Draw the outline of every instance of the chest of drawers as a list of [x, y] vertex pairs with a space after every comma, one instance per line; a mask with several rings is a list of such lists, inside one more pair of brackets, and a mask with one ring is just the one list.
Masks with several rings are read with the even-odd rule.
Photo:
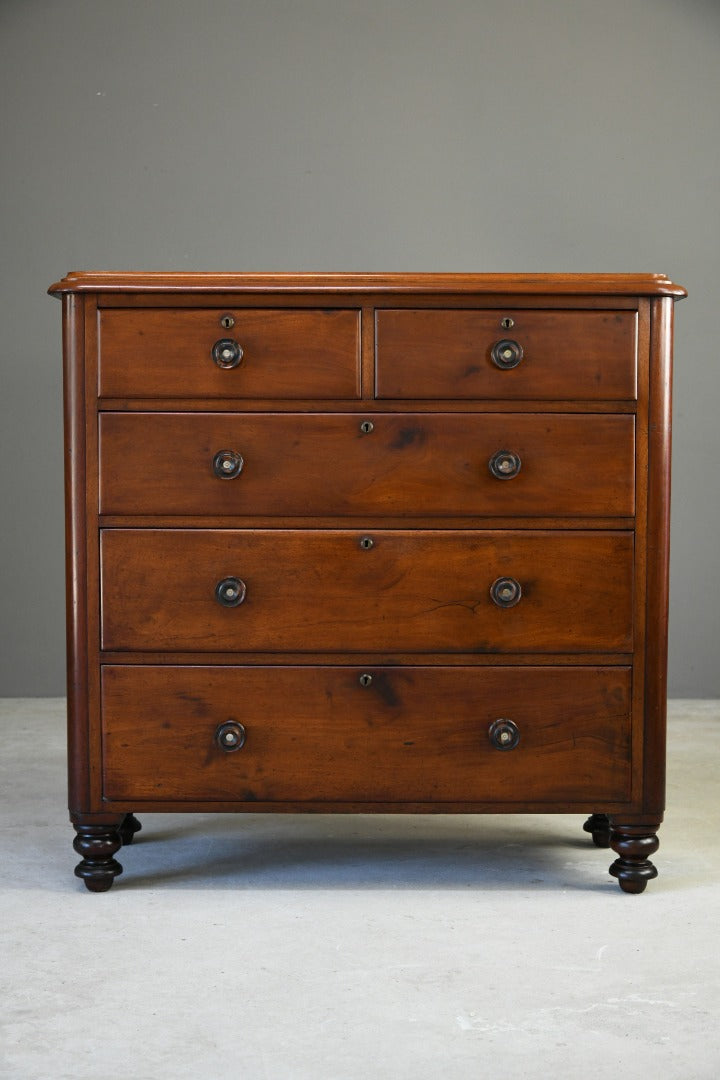
[[671, 339], [673, 301], [686, 293], [662, 275], [73, 274], [50, 288], [63, 300], [66, 435], [69, 800], [80, 877], [91, 891], [106, 891], [122, 869], [115, 856], [141, 826], [135, 812], [588, 813], [585, 829], [599, 847], [614, 848], [613, 874], [626, 892], [641, 892], [650, 878], [664, 804]]

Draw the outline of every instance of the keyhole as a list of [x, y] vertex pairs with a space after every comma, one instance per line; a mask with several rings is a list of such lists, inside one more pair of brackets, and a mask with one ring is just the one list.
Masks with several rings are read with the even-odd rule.
[[511, 329], [514, 325], [514, 320], [510, 317], [504, 317], [501, 321], [501, 327], [504, 329]]
[[374, 425], [370, 420], [366, 420], [360, 423], [360, 429], [362, 433], [367, 434], [371, 433], [374, 429]]
[[365, 536], [360, 539], [360, 547], [364, 550], [368, 550], [372, 548], [374, 543], [373, 538]]
[[221, 317], [220, 322], [221, 326], [226, 329], [232, 328], [235, 324], [235, 319], [231, 314], [227, 314]]
[[372, 681], [372, 674], [362, 673], [359, 678], [360, 685], [363, 687], [367, 687], [371, 685]]

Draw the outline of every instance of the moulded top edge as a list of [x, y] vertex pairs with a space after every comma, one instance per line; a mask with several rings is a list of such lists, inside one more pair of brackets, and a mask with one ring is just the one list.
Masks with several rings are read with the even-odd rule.
[[537, 273], [529, 274], [451, 273], [314, 273], [114, 272], [71, 272], [47, 290], [52, 295], [77, 292], [128, 293], [244, 293], [263, 292], [296, 293], [333, 292], [390, 294], [395, 293], [440, 293], [541, 295], [547, 293], [571, 295], [668, 296], [679, 300], [687, 295], [686, 290], [662, 274], [623, 274]]

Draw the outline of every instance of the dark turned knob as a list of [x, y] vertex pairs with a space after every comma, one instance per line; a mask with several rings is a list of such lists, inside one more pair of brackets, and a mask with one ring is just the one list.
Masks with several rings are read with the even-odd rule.
[[244, 601], [246, 594], [246, 585], [242, 580], [234, 577], [228, 577], [217, 583], [215, 590], [215, 597], [220, 604], [225, 607], [237, 607]]
[[219, 726], [215, 733], [215, 740], [220, 749], [226, 752], [232, 752], [242, 748], [246, 740], [246, 728], [241, 724], [234, 721], [227, 721]]
[[513, 606], [519, 602], [522, 596], [522, 589], [520, 584], [516, 579], [508, 577], [502, 577], [495, 580], [490, 587], [490, 594], [493, 601], [497, 606], [504, 608], [508, 608]]
[[511, 369], [517, 366], [523, 358], [523, 350], [521, 345], [516, 341], [509, 339], [501, 339], [494, 344], [491, 349], [491, 358], [493, 362], [498, 368], [505, 369]]
[[520, 738], [520, 733], [518, 727], [513, 721], [506, 719], [497, 719], [490, 726], [488, 732], [488, 736], [492, 745], [499, 750], [511, 750], [518, 746]]
[[212, 465], [213, 471], [218, 478], [225, 479], [231, 479], [237, 477], [244, 467], [244, 460], [241, 454], [232, 450], [221, 450], [214, 455]]
[[212, 351], [212, 355], [215, 362], [220, 368], [227, 369], [236, 367], [241, 363], [243, 356], [243, 350], [239, 343], [231, 339], [219, 339], [213, 346]]
[[488, 463], [489, 470], [493, 476], [499, 479], [508, 479], [517, 476], [521, 469], [522, 462], [520, 456], [513, 452], [505, 450], [498, 450], [491, 458]]

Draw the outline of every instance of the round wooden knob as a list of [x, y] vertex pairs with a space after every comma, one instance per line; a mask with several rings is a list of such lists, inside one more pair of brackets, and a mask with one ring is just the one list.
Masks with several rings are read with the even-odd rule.
[[226, 338], [216, 341], [212, 348], [212, 355], [215, 362], [220, 368], [226, 369], [235, 368], [241, 363], [243, 356], [243, 350], [239, 343], [230, 338]]
[[215, 597], [220, 605], [226, 607], [237, 607], [245, 600], [246, 594], [246, 585], [242, 580], [234, 577], [228, 577], [217, 583], [215, 590]]
[[520, 456], [513, 452], [505, 450], [498, 450], [490, 459], [488, 463], [489, 470], [493, 476], [499, 479], [509, 479], [517, 476], [521, 469], [522, 464]]
[[231, 752], [236, 751], [244, 746], [246, 739], [246, 728], [241, 724], [234, 721], [227, 721], [219, 726], [216, 730], [215, 735], [215, 740], [220, 749], [226, 752]]
[[223, 479], [232, 479], [238, 476], [241, 472], [244, 466], [244, 460], [241, 454], [233, 450], [221, 450], [214, 455], [212, 465], [213, 471], [218, 478]]
[[508, 608], [517, 604], [520, 600], [522, 596], [522, 588], [520, 584], [516, 579], [509, 577], [502, 577], [495, 580], [491, 586], [490, 591], [491, 598], [496, 605], [503, 608]]
[[494, 344], [491, 349], [491, 358], [493, 362], [498, 368], [506, 370], [514, 368], [520, 363], [523, 358], [523, 347], [517, 342], [510, 339], [501, 339]]
[[504, 719], [497, 719], [490, 726], [488, 732], [488, 736], [492, 745], [499, 750], [511, 750], [518, 746], [520, 738], [520, 733], [518, 727], [512, 720]]

